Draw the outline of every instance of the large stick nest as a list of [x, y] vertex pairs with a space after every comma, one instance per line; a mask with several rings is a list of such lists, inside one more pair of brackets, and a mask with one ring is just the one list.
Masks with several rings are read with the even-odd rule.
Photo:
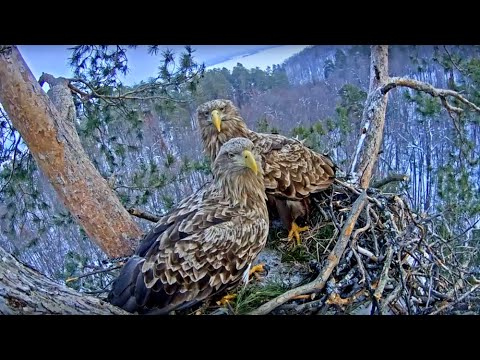
[[[313, 313], [328, 314], [332, 313], [363, 314], [428, 314], [463, 313], [478, 309], [479, 282], [472, 271], [472, 265], [478, 258], [478, 244], [466, 244], [464, 236], [445, 238], [437, 233], [441, 220], [434, 217], [422, 217], [412, 212], [402, 198], [395, 194], [389, 194], [370, 189], [362, 194], [363, 190], [348, 183], [337, 180], [332, 189], [320, 195], [315, 202], [317, 217], [310, 232], [306, 233], [302, 245], [318, 256], [318, 275], [312, 282], [290, 290], [258, 308], [252, 314], [309, 314]], [[319, 240], [316, 234], [329, 223], [334, 225], [333, 241]], [[320, 254], [318, 244], [323, 241]]]
[[271, 228], [267, 247], [273, 247], [301, 268], [310, 268], [310, 273], [301, 280], [285, 286], [288, 275], [280, 274], [280, 280], [272, 280], [270, 273], [260, 282], [253, 280], [246, 286], [236, 287], [237, 298], [230, 303], [219, 305], [222, 294], [193, 309], [181, 311], [186, 314], [270, 314], [439, 314], [478, 313], [480, 308], [480, 282], [474, 276], [478, 276], [479, 246], [473, 239], [467, 241], [466, 232], [455, 237], [449, 230], [441, 216], [421, 216], [411, 211], [406, 202], [398, 195], [373, 189], [365, 191], [359, 187], [337, 179], [331, 189], [319, 194], [312, 202], [311, 209], [310, 230], [302, 234], [302, 243], [292, 249], [289, 243], [278, 237], [275, 228]]

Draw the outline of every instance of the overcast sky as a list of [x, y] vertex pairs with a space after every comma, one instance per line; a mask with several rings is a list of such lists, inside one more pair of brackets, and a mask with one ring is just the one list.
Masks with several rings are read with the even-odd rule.
[[[230, 70], [239, 62], [248, 68], [259, 67], [263, 69], [274, 64], [280, 64], [289, 57], [303, 49], [307, 45], [191, 45], [197, 51], [193, 54], [198, 62], [204, 62], [208, 68], [217, 67], [226, 67]], [[42, 72], [50, 73], [55, 76], [71, 77], [72, 73], [68, 65], [68, 59], [72, 52], [67, 49], [73, 45], [21, 45], [17, 47], [35, 76], [38, 79]], [[129, 85], [156, 75], [160, 59], [147, 53], [147, 46], [139, 46], [135, 49], [128, 49], [127, 53], [130, 71], [122, 81]], [[174, 50], [177, 54], [183, 49], [184, 45], [169, 45], [164, 47]]]

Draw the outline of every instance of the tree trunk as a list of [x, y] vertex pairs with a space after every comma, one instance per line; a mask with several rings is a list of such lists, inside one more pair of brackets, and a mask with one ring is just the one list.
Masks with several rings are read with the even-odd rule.
[[46, 315], [51, 314], [74, 315], [88, 314], [93, 315], [128, 314], [121, 309], [97, 298], [79, 293], [55, 282], [34, 270], [22, 264], [0, 247], [0, 315], [12, 315], [41, 314]]
[[388, 71], [388, 46], [384, 45], [373, 45], [371, 49], [370, 81], [369, 92], [362, 118], [362, 133], [352, 167], [352, 172], [355, 178], [359, 177], [359, 183], [362, 188], [366, 189], [369, 185], [382, 143], [387, 102], [387, 92], [383, 93], [382, 88], [389, 80]]
[[118, 198], [92, 164], [83, 148], [73, 123], [61, 117], [71, 113], [70, 109], [64, 111], [55, 107], [39, 85], [16, 47], [11, 47], [10, 53], [0, 53], [0, 100], [10, 119], [25, 141], [37, 164], [52, 184], [59, 197], [85, 231], [91, 240], [95, 241], [108, 256], [117, 257], [130, 255], [142, 234], [142, 232], [122, 205]]

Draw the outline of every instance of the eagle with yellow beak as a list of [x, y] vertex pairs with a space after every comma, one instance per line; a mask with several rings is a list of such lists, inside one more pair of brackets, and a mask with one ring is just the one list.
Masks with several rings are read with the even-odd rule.
[[254, 149], [260, 154], [263, 166], [265, 188], [270, 205], [275, 207], [279, 214], [282, 221], [289, 231], [288, 238], [294, 239], [300, 244], [300, 232], [307, 230], [307, 226], [301, 227], [294, 221], [300, 216], [308, 215], [308, 200], [310, 195], [324, 190], [330, 187], [334, 180], [336, 167], [331, 159], [310, 149], [297, 140], [288, 138], [281, 135], [257, 133], [248, 129], [236, 106], [230, 100], [216, 99], [200, 105], [197, 109], [197, 118], [203, 143], [204, 150], [211, 160], [215, 159], [222, 145], [231, 139], [237, 137], [249, 138], [254, 143]]
[[180, 202], [178, 206], [162, 217], [156, 225], [144, 238], [133, 257], [124, 265], [109, 294], [108, 299], [111, 303], [130, 312], [164, 314], [177, 309], [183, 309], [235, 285], [242, 279], [248, 281], [251, 264], [265, 245], [268, 233], [269, 223], [263, 179], [263, 173], [260, 159], [253, 150], [253, 143], [245, 138], [232, 138], [220, 147], [212, 168], [214, 179], [198, 191]]

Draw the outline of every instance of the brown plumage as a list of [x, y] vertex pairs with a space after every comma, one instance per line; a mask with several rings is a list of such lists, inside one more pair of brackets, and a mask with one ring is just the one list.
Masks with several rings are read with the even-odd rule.
[[281, 135], [257, 133], [248, 129], [238, 110], [230, 100], [217, 99], [204, 103], [197, 108], [197, 118], [205, 151], [210, 159], [214, 159], [222, 144], [234, 137], [244, 137], [251, 140], [261, 157], [264, 171], [264, 182], [267, 195], [274, 196], [279, 214], [284, 209], [290, 209], [290, 217], [294, 220], [288, 221], [286, 216], [280, 216], [289, 229], [297, 216], [304, 216], [307, 210], [303, 200], [307, 198], [312, 194], [326, 189], [332, 185], [335, 175], [335, 166], [329, 158], [310, 149], [297, 140], [288, 138]]
[[248, 279], [248, 270], [252, 262], [265, 245], [268, 233], [268, 213], [266, 205], [262, 171], [259, 157], [251, 153], [253, 145], [248, 139], [238, 138], [229, 141], [223, 145], [212, 166], [214, 180], [199, 191], [180, 202], [177, 207], [164, 216], [146, 236], [136, 251], [136, 255], [129, 260], [114, 284], [109, 296], [109, 302], [131, 312], [145, 313], [153, 311], [158, 314], [166, 313], [174, 309], [189, 306], [235, 284], [244, 277]]

